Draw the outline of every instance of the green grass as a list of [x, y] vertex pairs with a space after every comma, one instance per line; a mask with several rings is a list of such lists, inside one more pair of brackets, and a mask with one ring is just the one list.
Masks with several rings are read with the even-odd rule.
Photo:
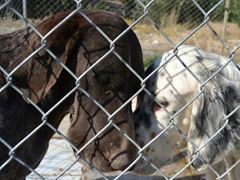
[[144, 62], [144, 66], [145, 68], [149, 67], [152, 63], [152, 62], [156, 60], [159, 56], [155, 55], [153, 56], [151, 56], [145, 59]]

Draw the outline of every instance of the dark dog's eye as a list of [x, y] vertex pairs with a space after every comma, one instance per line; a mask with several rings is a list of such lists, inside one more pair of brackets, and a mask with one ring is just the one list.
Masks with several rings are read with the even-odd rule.
[[170, 104], [166, 101], [162, 101], [158, 103], [156, 102], [154, 102], [153, 107], [153, 111], [157, 111], [164, 108], [162, 107], [166, 107], [165, 108]]

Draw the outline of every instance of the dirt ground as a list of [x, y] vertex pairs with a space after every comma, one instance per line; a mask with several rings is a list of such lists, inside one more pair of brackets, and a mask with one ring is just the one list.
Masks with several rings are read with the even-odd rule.
[[[165, 52], [173, 48], [169, 41], [164, 38], [164, 36], [151, 25], [139, 24], [134, 27], [134, 31], [135, 31], [142, 46], [144, 59], [146, 59], [152, 56], [161, 56]], [[199, 30], [195, 33], [187, 40], [182, 44], [188, 45], [192, 45], [209, 51], [220, 55], [229, 56], [229, 51], [225, 48], [223, 48], [223, 45], [219, 38], [222, 38], [222, 23], [210, 23], [210, 25], [214, 30], [218, 36], [215, 35], [212, 30], [210, 30], [209, 26], [205, 25]], [[188, 36], [196, 27], [193, 27], [193, 29], [188, 29], [184, 28], [184, 25], [171, 25], [171, 26], [163, 28], [164, 32], [171, 41], [176, 45]], [[230, 50], [231, 50], [240, 45], [240, 28], [238, 25], [229, 23], [226, 30], [225, 37], [225, 41]], [[236, 52], [235, 60], [240, 64], [240, 48]]]

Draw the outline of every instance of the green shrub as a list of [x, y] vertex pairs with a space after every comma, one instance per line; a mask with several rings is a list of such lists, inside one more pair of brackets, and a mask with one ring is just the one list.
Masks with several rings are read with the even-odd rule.
[[144, 67], [146, 68], [150, 66], [159, 56], [155, 55], [153, 56], [151, 56], [144, 60]]
[[238, 0], [231, 0], [230, 3], [230, 11], [229, 18], [229, 22], [235, 23], [239, 25], [240, 25], [240, 1]]

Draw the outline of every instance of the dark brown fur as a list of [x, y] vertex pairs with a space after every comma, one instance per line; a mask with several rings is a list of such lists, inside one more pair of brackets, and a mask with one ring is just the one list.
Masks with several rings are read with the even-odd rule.
[[[73, 73], [79, 76], [92, 64], [109, 50], [109, 44], [98, 31], [87, 22], [81, 15], [77, 14], [65, 23], [47, 38], [47, 47], [56, 55], [61, 58], [61, 60]], [[41, 50], [34, 57], [15, 72], [12, 77], [12, 82], [45, 112], [51, 108], [75, 86], [75, 81], [45, 50]], [[120, 107], [140, 86], [140, 81], [112, 54], [110, 54], [80, 80], [81, 88], [85, 90], [101, 104], [111, 113]], [[47, 116], [47, 122], [57, 128], [65, 114], [71, 110], [71, 126], [69, 130], [68, 135], [73, 144], [79, 148], [84, 144], [108, 123], [106, 114], [99, 108], [79, 90], [70, 96]], [[13, 147], [42, 123], [41, 119], [42, 115], [25, 99], [12, 88], [9, 87], [0, 93], [0, 137], [4, 139], [9, 145]], [[86, 159], [98, 168], [104, 171], [119, 170], [125, 168], [133, 160], [135, 152], [134, 146], [128, 141], [117, 131], [114, 128], [110, 127], [81, 153], [81, 157]], [[13, 33], [0, 36], [0, 64], [7, 72], [11, 72], [14, 68], [33, 52], [41, 45], [41, 39], [29, 28], [28, 28]], [[14, 151], [14, 156], [20, 159], [34, 169], [41, 161], [45, 154], [48, 147], [48, 143], [54, 132], [45, 124]], [[116, 43], [116, 50], [126, 62], [142, 76], [144, 75], [141, 50], [138, 40], [133, 32], [130, 31]], [[116, 15], [103, 11], [82, 11], [93, 21], [112, 39], [116, 38], [127, 27], [126, 23]], [[30, 171], [12, 158], [9, 164], [0, 170], [0, 179], [23, 179]], [[129, 104], [113, 117], [112, 121], [127, 133], [130, 137], [134, 138], [131, 107]], [[69, 14], [66, 12], [54, 16], [45, 20], [36, 26], [39, 32], [44, 35]], [[9, 156], [9, 149], [0, 142], [0, 166], [8, 160]], [[0, 86], [2, 87], [6, 84], [6, 80], [2, 72], [0, 74]]]

